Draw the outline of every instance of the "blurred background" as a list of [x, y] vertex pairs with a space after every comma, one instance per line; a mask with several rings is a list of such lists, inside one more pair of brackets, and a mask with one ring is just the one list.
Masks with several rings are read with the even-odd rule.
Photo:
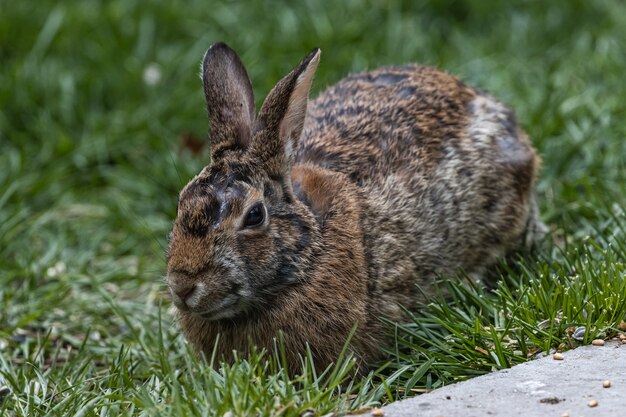
[[102, 340], [122, 332], [126, 325], [114, 312], [122, 309], [130, 317], [154, 317], [157, 305], [163, 301], [164, 248], [180, 188], [210, 160], [204, 147], [207, 124], [199, 73], [200, 61], [209, 44], [223, 40], [237, 50], [248, 69], [259, 104], [271, 87], [314, 47], [322, 48], [322, 59], [313, 87], [313, 95], [347, 74], [386, 65], [414, 62], [436, 66], [496, 95], [516, 111], [520, 125], [529, 133], [544, 159], [538, 187], [543, 218], [552, 227], [554, 240], [559, 244], [593, 235], [610, 235], [610, 218], [626, 206], [626, 87], [626, 9], [620, 0], [516, 1], [459, 0], [231, 1], [84, 0], [80, 1], [0, 0], [0, 306], [0, 338], [15, 334], [15, 329], [56, 328], [67, 339], [91, 329]]

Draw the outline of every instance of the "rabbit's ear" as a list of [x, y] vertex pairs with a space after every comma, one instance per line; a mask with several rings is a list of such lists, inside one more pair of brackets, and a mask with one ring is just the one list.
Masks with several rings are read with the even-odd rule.
[[316, 48], [293, 70], [281, 80], [275, 86], [264, 101], [259, 113], [257, 128], [265, 130], [267, 134], [260, 135], [259, 139], [252, 147], [255, 153], [264, 159], [276, 161], [280, 166], [276, 168], [284, 172], [290, 168], [293, 156], [293, 152], [297, 146], [303, 129], [307, 107], [308, 96], [312, 81], [320, 59], [320, 49]]
[[254, 120], [255, 110], [254, 97], [251, 82], [245, 69], [240, 59], [234, 50], [224, 43], [219, 42], [211, 46], [205, 54], [202, 66], [202, 77], [211, 131], [210, 137], [212, 152], [214, 157], [225, 150], [238, 148], [243, 149], [247, 148], [250, 142], [252, 125]]

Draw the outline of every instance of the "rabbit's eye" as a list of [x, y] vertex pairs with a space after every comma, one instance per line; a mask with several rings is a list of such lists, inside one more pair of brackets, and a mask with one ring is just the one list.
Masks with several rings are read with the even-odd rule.
[[262, 203], [257, 203], [250, 209], [247, 215], [244, 223], [244, 227], [253, 227], [261, 225], [263, 223], [265, 216], [265, 209]]

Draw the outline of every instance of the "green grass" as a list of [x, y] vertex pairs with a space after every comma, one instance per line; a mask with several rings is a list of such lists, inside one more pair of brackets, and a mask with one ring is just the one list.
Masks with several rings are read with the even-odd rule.
[[[616, 327], [626, 316], [626, 92], [624, 88], [626, 18], [620, 1], [406, 1], [278, 2], [137, 1], [127, 0], [66, 2], [0, 0], [0, 393], [0, 416], [185, 416], [260, 415], [290, 416], [336, 414], [390, 401], [516, 364], [555, 349], [565, 349], [617, 333]], [[350, 357], [325, 372], [307, 367], [303, 375], [286, 375], [275, 352], [260, 353], [249, 360], [219, 366], [216, 359], [197, 360], [190, 352], [173, 322], [163, 284], [165, 239], [175, 212], [177, 192], [208, 160], [205, 153], [195, 157], [181, 145], [183, 137], [205, 138], [207, 125], [198, 71], [203, 51], [216, 40], [225, 40], [239, 51], [250, 72], [258, 99], [315, 45], [324, 50], [314, 89], [318, 91], [350, 72], [383, 65], [419, 62], [439, 66], [510, 103], [543, 156], [543, 168], [538, 186], [543, 217], [552, 230], [536, 255], [502, 266], [502, 278], [492, 290], [453, 279], [439, 283], [452, 297], [435, 299], [407, 324], [389, 327], [397, 336], [386, 360], [366, 378], [353, 378]], [[147, 67], [158, 68], [161, 79], [153, 85], [143, 81]], [[582, 325], [586, 329], [582, 342], [574, 339], [571, 332]]]

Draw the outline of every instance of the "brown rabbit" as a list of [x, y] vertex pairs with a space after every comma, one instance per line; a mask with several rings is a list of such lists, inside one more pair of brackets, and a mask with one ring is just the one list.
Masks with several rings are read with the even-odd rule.
[[237, 54], [222, 42], [208, 49], [203, 61], [202, 74], [211, 129], [212, 161], [180, 193], [177, 215], [169, 241], [167, 282], [183, 332], [196, 349], [210, 355], [219, 334], [218, 354], [229, 358], [234, 350], [244, 353], [253, 345], [270, 349], [278, 332], [282, 330], [289, 366], [296, 370], [308, 343], [318, 366], [323, 367], [336, 360], [353, 326], [357, 326], [349, 348], [363, 364], [378, 358], [386, 341], [381, 316], [400, 321], [404, 318], [402, 307], [415, 308], [421, 300], [417, 287], [428, 288], [438, 274], [450, 275], [460, 270], [479, 276], [495, 266], [496, 258], [531, 243], [542, 230], [532, 190], [539, 159], [525, 134], [517, 127], [513, 113], [495, 99], [436, 69], [412, 65], [386, 68], [347, 77], [307, 105], [309, 91], [320, 56], [317, 48], [271, 90], [256, 118], [252, 84]]

